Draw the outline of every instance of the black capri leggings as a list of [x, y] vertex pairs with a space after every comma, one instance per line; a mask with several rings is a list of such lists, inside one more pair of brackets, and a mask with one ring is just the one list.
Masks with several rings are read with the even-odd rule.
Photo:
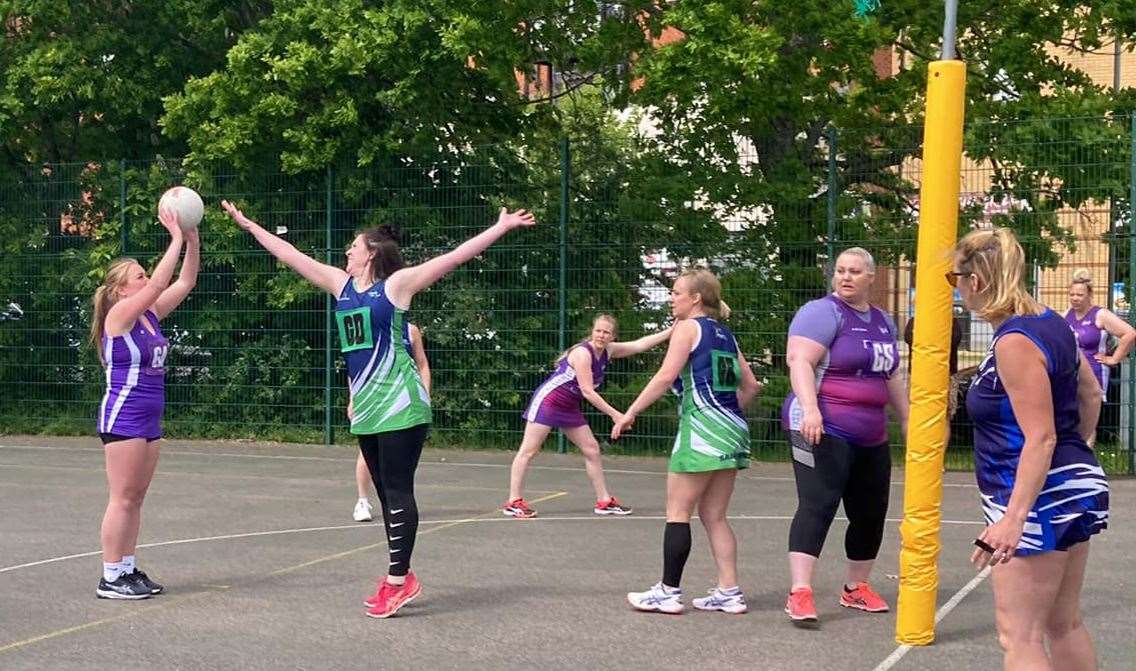
[[359, 435], [358, 440], [361, 452], [367, 465], [379, 497], [388, 542], [390, 557], [387, 571], [390, 576], [405, 576], [409, 571], [419, 520], [418, 510], [414, 494], [414, 476], [429, 429], [428, 423], [409, 428], [376, 434]]
[[870, 447], [855, 446], [839, 438], [824, 434], [818, 446], [813, 446], [798, 432], [789, 433], [798, 498], [798, 506], [790, 527], [789, 550], [819, 557], [839, 504], [842, 500], [849, 523], [845, 538], [845, 550], [849, 560], [859, 561], [875, 559], [880, 547], [889, 503], [891, 464], [890, 449], [887, 443]]

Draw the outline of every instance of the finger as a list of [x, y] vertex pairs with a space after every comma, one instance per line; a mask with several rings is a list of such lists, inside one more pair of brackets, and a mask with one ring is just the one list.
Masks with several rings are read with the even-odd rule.
[[979, 548], [976, 548], [972, 554], [969, 561], [973, 564], [977, 564], [980, 558], [980, 555], [985, 552]]

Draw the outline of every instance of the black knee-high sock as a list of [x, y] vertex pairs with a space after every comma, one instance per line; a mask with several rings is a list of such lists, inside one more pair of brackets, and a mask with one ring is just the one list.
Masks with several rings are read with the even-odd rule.
[[691, 548], [691, 532], [689, 523], [667, 522], [665, 527], [663, 549], [664, 560], [663, 571], [663, 585], [677, 589], [680, 586], [683, 570]]

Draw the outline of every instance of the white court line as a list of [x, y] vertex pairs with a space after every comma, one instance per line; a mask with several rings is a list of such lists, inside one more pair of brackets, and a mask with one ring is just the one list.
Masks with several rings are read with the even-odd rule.
[[[936, 626], [971, 592], [990, 574], [991, 567], [987, 566], [949, 599], [936, 613], [934, 622]], [[875, 667], [874, 671], [888, 671], [906, 655], [914, 646], [904, 644], [897, 647], [891, 654]]]
[[[324, 531], [351, 529], [362, 529], [380, 527], [378, 523], [366, 524], [356, 523], [348, 525], [339, 525], [250, 532], [164, 541], [144, 544], [139, 544], [137, 548], [152, 548], [202, 542]], [[504, 516], [497, 518], [481, 517], [419, 521], [420, 526], [432, 525], [501, 522], [517, 524], [530, 524], [538, 522], [561, 521], [588, 521], [602, 523], [624, 523], [632, 521], [664, 521], [666, 516], [635, 516], [618, 518], [621, 522], [608, 522], [596, 516], [591, 516], [568, 516], [532, 518], [520, 521]], [[61, 556], [0, 568], [0, 574], [47, 564], [99, 555], [101, 550], [92, 551]], [[731, 521], [791, 521], [793, 516], [747, 515], [728, 516]], [[942, 520], [943, 525], [985, 525], [984, 521]], [[886, 522], [899, 523], [901, 519], [887, 518]], [[846, 521], [845, 517], [836, 517], [837, 520]]]
[[[220, 452], [207, 452], [180, 450], [166, 448], [161, 452], [165, 455], [183, 455], [256, 459], [307, 461], [325, 461], [344, 462], [354, 457], [331, 457], [280, 455], [262, 455]], [[511, 464], [504, 464], [456, 461], [452, 462], [421, 461], [420, 466], [435, 466], [507, 469], [511, 468]], [[87, 447], [9, 445], [0, 444], [1, 449], [80, 451], [102, 451], [101, 448]], [[666, 475], [666, 471], [657, 471], [604, 468], [605, 473], [659, 476]], [[743, 479], [763, 481], [794, 482], [794, 478], [781, 476], [756, 476], [743, 473], [739, 476]], [[567, 472], [580, 472], [580, 467], [530, 465], [529, 470], [537, 470]], [[944, 483], [943, 488], [954, 488], [976, 489], [976, 485], [967, 483]], [[903, 481], [892, 481], [892, 487], [903, 486]]]

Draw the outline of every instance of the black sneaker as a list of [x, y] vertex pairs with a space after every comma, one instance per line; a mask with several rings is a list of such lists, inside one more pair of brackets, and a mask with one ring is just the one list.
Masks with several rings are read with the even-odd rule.
[[130, 576], [131, 577], [141, 583], [147, 588], [149, 589], [152, 595], [156, 595], [161, 594], [164, 590], [164, 586], [151, 580], [146, 573], [136, 568]]
[[151, 598], [151, 590], [139, 580], [135, 579], [133, 574], [122, 574], [111, 583], [101, 578], [95, 594], [100, 598], [134, 600]]

